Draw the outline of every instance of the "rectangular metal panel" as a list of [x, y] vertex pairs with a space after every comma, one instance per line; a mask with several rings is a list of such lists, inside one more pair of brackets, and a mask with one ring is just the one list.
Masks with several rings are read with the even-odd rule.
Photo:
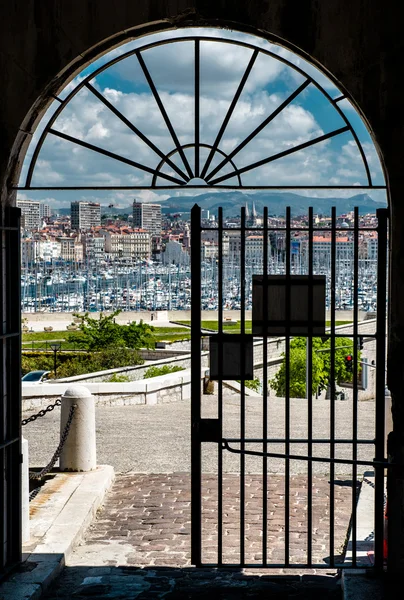
[[[249, 380], [254, 379], [253, 358], [253, 338], [235, 334], [224, 334], [217, 336], [210, 336], [210, 379], [215, 380], [239, 380], [244, 379]], [[219, 369], [219, 360], [221, 364]]]
[[[263, 279], [262, 275], [253, 275], [252, 329], [253, 335], [262, 336], [264, 331], [263, 321], [267, 312], [267, 336], [286, 335], [287, 325], [289, 323], [289, 334], [294, 335], [307, 335], [309, 331], [313, 334], [320, 336], [325, 335], [325, 290], [326, 278], [322, 275], [314, 275], [310, 277], [305, 275], [293, 275], [289, 277], [281, 275], [266, 275], [268, 287], [267, 310], [264, 306]], [[290, 293], [290, 321], [287, 317], [286, 312], [287, 300], [286, 302], [287, 293]], [[289, 292], [286, 291], [289, 285]]]

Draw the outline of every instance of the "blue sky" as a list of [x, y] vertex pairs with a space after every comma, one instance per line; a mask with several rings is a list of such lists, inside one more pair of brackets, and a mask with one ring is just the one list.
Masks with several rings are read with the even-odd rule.
[[[284, 48], [245, 34], [214, 29], [187, 29], [148, 36], [121, 46], [93, 63], [60, 93], [62, 100], [84, 79], [109, 61], [152, 42], [170, 40], [170, 43], [142, 50], [142, 56], [180, 143], [191, 147], [183, 150], [190, 165], [194, 166], [194, 44], [192, 40], [178, 41], [178, 37], [198, 35], [215, 37], [215, 41], [202, 40], [200, 46], [200, 140], [208, 146], [213, 143], [253, 53], [252, 49], [226, 43], [226, 39], [244, 42], [274, 53], [276, 58], [259, 52], [218, 148], [228, 155], [306, 80], [293, 66], [300, 68], [334, 99], [342, 94], [333, 83], [313, 66]], [[227, 163], [214, 177], [231, 176], [222, 182], [229, 185], [238, 184], [233, 174], [234, 168], [247, 169], [241, 176], [244, 185], [298, 186], [329, 185], [367, 185], [366, 173], [356, 142], [349, 131], [254, 169], [248, 169], [250, 165], [347, 125], [335, 108], [313, 83], [309, 83], [283, 111], [234, 157], [234, 165]], [[135, 197], [148, 201], [162, 201], [169, 196], [190, 192], [190, 188], [158, 191], [147, 189], [151, 183], [151, 174], [55, 136], [49, 133], [40, 152], [32, 181], [32, 186], [123, 186], [127, 185], [144, 186], [142, 191], [23, 191], [18, 197], [44, 200], [55, 206], [67, 206], [72, 199], [89, 199], [126, 207]], [[135, 134], [87, 88], [82, 88], [65, 107], [53, 125], [54, 129], [155, 170], [161, 158]], [[175, 149], [175, 144], [153, 96], [136, 54], [118, 61], [90, 80], [91, 85], [142, 132], [156, 146], [166, 154]], [[384, 185], [382, 170], [373, 144], [364, 124], [350, 103], [344, 99], [338, 104], [358, 135], [368, 161], [374, 185]], [[40, 124], [28, 151], [20, 183], [24, 185], [28, 162], [38, 139], [49, 118], [60, 105], [55, 101]], [[307, 195], [352, 196], [356, 190], [306, 191]], [[170, 159], [182, 172], [186, 173], [181, 156], [176, 151]], [[172, 165], [164, 164], [160, 173], [179, 178]], [[368, 194], [379, 202], [385, 201], [385, 191], [371, 190]], [[208, 173], [223, 160], [223, 155], [215, 153]], [[210, 150], [202, 148], [200, 155], [201, 170]], [[163, 186], [168, 182], [160, 176], [156, 184]], [[290, 61], [292, 67], [280, 61], [278, 57]]]

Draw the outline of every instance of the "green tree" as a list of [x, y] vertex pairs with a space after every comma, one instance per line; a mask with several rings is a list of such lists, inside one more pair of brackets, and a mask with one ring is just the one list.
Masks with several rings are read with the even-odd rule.
[[110, 346], [117, 347], [125, 345], [120, 325], [115, 322], [115, 318], [121, 311], [115, 311], [110, 315], [104, 315], [101, 311], [99, 319], [90, 317], [88, 312], [83, 315], [73, 313], [74, 316], [80, 319], [79, 331], [72, 335], [68, 335], [68, 342], [75, 342], [90, 351], [96, 351]]
[[74, 316], [80, 319], [79, 330], [68, 336], [68, 341], [77, 343], [89, 351], [97, 351], [109, 348], [123, 348], [125, 347], [135, 349], [151, 347], [154, 343], [153, 332], [154, 328], [142, 321], [137, 325], [134, 321], [129, 325], [121, 325], [115, 322], [115, 318], [121, 311], [117, 310], [109, 315], [100, 314], [99, 319], [91, 317], [87, 311], [84, 315], [74, 314]]
[[153, 335], [154, 327], [144, 323], [142, 319], [137, 325], [134, 321], [127, 326], [123, 326], [122, 332], [124, 341], [126, 346], [130, 348], [150, 348], [154, 346], [154, 337]]
[[[292, 397], [302, 398], [306, 396], [306, 337], [295, 337], [290, 344], [289, 383], [289, 392]], [[331, 369], [331, 340], [329, 339], [323, 342], [321, 338], [313, 338], [312, 345], [312, 394], [322, 391], [330, 385]], [[352, 381], [353, 374], [348, 372], [345, 365], [345, 357], [349, 354], [353, 354], [353, 341], [349, 338], [337, 338], [335, 342], [334, 373], [337, 384], [348, 381]], [[275, 391], [277, 396], [285, 396], [286, 388], [286, 360], [285, 353], [282, 353], [283, 359], [280, 368], [273, 379], [269, 380], [269, 384]], [[358, 361], [361, 354], [358, 350]]]

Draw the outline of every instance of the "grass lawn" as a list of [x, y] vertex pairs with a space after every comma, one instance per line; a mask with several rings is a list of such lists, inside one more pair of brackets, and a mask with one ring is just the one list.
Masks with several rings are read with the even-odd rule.
[[[223, 324], [223, 330], [227, 332], [240, 333], [240, 322], [228, 324], [224, 321]], [[218, 321], [201, 321], [202, 329], [218, 330]], [[251, 333], [252, 321], [245, 320], [246, 333]], [[350, 321], [336, 321], [336, 326], [338, 326], [353, 323]], [[192, 321], [179, 321], [177, 322], [190, 327]], [[326, 321], [326, 327], [329, 327], [331, 325], [331, 321]]]
[[[49, 343], [56, 342], [61, 342], [63, 350], [71, 350], [79, 348], [74, 341], [68, 343], [67, 338], [70, 336], [74, 337], [75, 332], [63, 331], [53, 331], [51, 332], [34, 332], [24, 333], [22, 337], [22, 342], [23, 348], [28, 349], [37, 347], [42, 348], [46, 346], [49, 350]], [[154, 327], [153, 335], [155, 342], [160, 341], [171, 342], [190, 339], [190, 331], [180, 327]]]

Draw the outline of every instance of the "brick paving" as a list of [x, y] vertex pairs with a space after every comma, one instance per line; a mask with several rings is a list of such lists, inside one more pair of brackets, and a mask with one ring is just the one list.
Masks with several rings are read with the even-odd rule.
[[[190, 476], [186, 473], [160, 474], [128, 474], [119, 475], [100, 512], [88, 532], [84, 543], [75, 550], [66, 568], [46, 597], [50, 600], [66, 600], [70, 598], [164, 598], [181, 600], [187, 598], [228, 598], [315, 599], [340, 598], [340, 587], [336, 572], [330, 569], [305, 571], [303, 575], [291, 569], [194, 569], [190, 564]], [[234, 564], [240, 562], [240, 480], [237, 474], [225, 474], [223, 480], [223, 564]], [[259, 565], [262, 561], [262, 475], [246, 475], [245, 482], [245, 563]], [[290, 503], [289, 518], [291, 563], [304, 564], [307, 554], [307, 476], [295, 475], [290, 478]], [[268, 564], [284, 563], [285, 517], [285, 478], [280, 475], [270, 475], [268, 479]], [[313, 561], [326, 565], [329, 554], [329, 480], [325, 477], [315, 476], [312, 481], [313, 509], [312, 545]], [[203, 562], [217, 562], [217, 479], [212, 475], [203, 475]], [[338, 557], [344, 549], [351, 514], [352, 488], [349, 481], [339, 479], [335, 484], [334, 553]]]

